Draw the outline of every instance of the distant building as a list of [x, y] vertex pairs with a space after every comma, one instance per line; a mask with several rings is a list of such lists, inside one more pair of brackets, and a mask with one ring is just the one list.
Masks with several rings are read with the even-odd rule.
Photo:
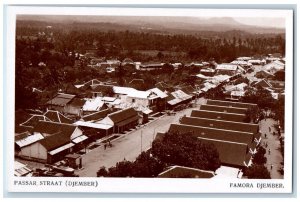
[[263, 66], [263, 70], [265, 70], [272, 74], [274, 74], [278, 71], [280, 70], [284, 70], [285, 68], [285, 64], [282, 62], [278, 60], [275, 60]]
[[245, 72], [245, 70], [239, 65], [227, 63], [222, 63], [224, 64], [218, 64], [216, 68], [216, 74], [221, 75], [227, 75], [231, 76], [236, 75], [236, 74]]
[[61, 93], [59, 93], [46, 103], [48, 108], [51, 109], [53, 109], [60, 112], [71, 114], [79, 116], [81, 111], [81, 109], [84, 103], [84, 100], [76, 98], [75, 99], [76, 95]]

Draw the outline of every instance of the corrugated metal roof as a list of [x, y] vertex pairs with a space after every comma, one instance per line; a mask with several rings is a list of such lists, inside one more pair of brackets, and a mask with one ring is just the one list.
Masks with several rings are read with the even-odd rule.
[[100, 110], [103, 105], [104, 105], [104, 100], [103, 102], [101, 97], [97, 97], [93, 99], [87, 99], [84, 105], [83, 106], [83, 111], [96, 111]]
[[73, 143], [69, 143], [67, 144], [62, 146], [49, 152], [50, 155], [54, 155], [60, 152], [70, 148], [74, 146], [74, 144]]
[[76, 144], [81, 142], [87, 139], [88, 139], [88, 137], [84, 135], [82, 135], [80, 136], [73, 139], [72, 138], [72, 142], [74, 142]]

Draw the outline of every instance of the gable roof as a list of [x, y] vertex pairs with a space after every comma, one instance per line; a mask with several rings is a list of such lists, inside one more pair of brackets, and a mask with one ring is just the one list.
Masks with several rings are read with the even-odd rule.
[[219, 112], [203, 110], [192, 110], [191, 117], [197, 117], [204, 118], [215, 119], [228, 121], [239, 122], [244, 122], [244, 121], [246, 117], [244, 113], [244, 115], [242, 114], [229, 113]]
[[132, 108], [126, 108], [128, 109], [124, 109], [110, 114], [107, 116], [116, 124], [124, 121], [128, 119], [134, 118], [138, 118], [138, 113]]
[[223, 129], [228, 130], [241, 131], [245, 132], [254, 133], [254, 134], [259, 132], [259, 126], [258, 124], [254, 124], [237, 122], [228, 121], [212, 119], [203, 118], [193, 117], [182, 117], [180, 121], [181, 125], [182, 124], [207, 127]]
[[78, 126], [76, 126], [69, 124], [56, 123], [54, 122], [41, 121], [34, 127], [33, 132], [38, 132], [44, 134], [50, 134], [50, 135], [63, 133], [64, 134], [69, 136], [70, 137], [73, 133], [77, 127]]
[[207, 102], [207, 104], [212, 105], [227, 106], [229, 106], [241, 108], [248, 108], [253, 107], [258, 105], [256, 104], [251, 103], [239, 102], [226, 101], [220, 100], [214, 100], [208, 99]]
[[247, 110], [246, 108], [239, 108], [227, 106], [211, 105], [207, 104], [205, 105], [201, 105], [200, 108], [202, 110], [215, 111], [220, 112], [241, 114], [245, 114]]
[[47, 110], [44, 114], [44, 116], [48, 118], [49, 120], [49, 121], [61, 123], [72, 123], [74, 122], [70, 119], [61, 114], [60, 112], [52, 110]]
[[191, 133], [190, 135], [197, 137], [200, 137], [212, 139], [221, 140], [233, 142], [242, 143], [249, 145], [251, 145], [254, 140], [254, 136], [253, 133], [244, 132], [238, 131], [227, 130], [214, 128], [205, 127], [189, 125], [179, 124], [171, 124], [169, 130], [171, 132], [177, 132], [182, 134], [187, 133]]
[[62, 93], [58, 93], [55, 97], [48, 101], [47, 104], [60, 106], [64, 106], [70, 102], [76, 95], [66, 94]]
[[200, 138], [198, 139], [205, 143], [209, 143], [213, 144], [216, 148], [219, 154], [219, 157], [222, 164], [227, 164], [239, 167], [241, 166], [243, 167], [248, 165], [251, 158], [251, 154], [248, 152], [248, 148], [247, 144], [224, 141], [223, 141], [212, 139], [198, 137]]

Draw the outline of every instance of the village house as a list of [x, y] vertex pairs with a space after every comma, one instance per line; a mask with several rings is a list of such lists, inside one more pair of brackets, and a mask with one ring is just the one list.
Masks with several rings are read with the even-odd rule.
[[102, 99], [101, 97], [95, 97], [97, 98], [86, 99], [86, 100], [82, 108], [82, 115], [85, 115], [95, 113], [95, 112], [103, 110], [107, 108], [108, 107]]
[[113, 126], [113, 132], [116, 133], [122, 133], [127, 130], [131, 129], [137, 126], [139, 122], [139, 117], [137, 112], [132, 108], [128, 108], [126, 109], [120, 110], [112, 113], [110, 114], [99, 122], [101, 124]]
[[83, 129], [84, 132], [85, 130], [85, 134], [91, 138], [91, 139], [96, 140], [101, 138], [105, 136], [111, 135], [113, 132], [113, 125], [111, 124], [100, 123], [105, 118], [111, 113], [118, 111], [118, 109], [115, 109], [109, 108], [94, 113], [83, 116], [81, 119], [75, 122], [74, 125], [76, 125]]
[[185, 104], [189, 103], [192, 99], [192, 96], [187, 94], [181, 90], [177, 90], [173, 92], [171, 92], [167, 98], [167, 108], [172, 109], [177, 106], [181, 104]]
[[16, 149], [16, 155], [22, 158], [50, 164], [63, 159], [65, 155], [78, 150], [84, 147], [84, 141], [89, 137], [83, 135], [82, 131], [76, 126], [69, 124], [64, 124], [56, 123], [52, 122], [40, 121], [33, 129], [32, 135], [26, 137], [22, 139], [16, 140], [15, 144], [19, 146]]
[[273, 61], [263, 66], [263, 70], [267, 71], [272, 74], [274, 74], [278, 71], [280, 70], [284, 70], [285, 68], [285, 64], [282, 62], [278, 60], [274, 60], [276, 61]]
[[243, 97], [245, 93], [245, 88], [249, 85], [245, 83], [239, 83], [241, 84], [233, 85], [227, 85], [225, 88], [225, 98], [226, 100], [237, 101]]
[[75, 99], [76, 95], [67, 94], [63, 93], [59, 93], [46, 103], [48, 108], [51, 109], [61, 112], [78, 116], [80, 116], [84, 101], [83, 99], [76, 98]]
[[231, 64], [238, 65], [242, 67], [242, 68], [246, 70], [252, 66], [252, 64], [246, 61], [242, 60], [235, 60], [229, 63]]

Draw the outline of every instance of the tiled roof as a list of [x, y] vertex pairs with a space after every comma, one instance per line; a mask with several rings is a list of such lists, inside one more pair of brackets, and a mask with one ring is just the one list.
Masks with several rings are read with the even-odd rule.
[[193, 110], [191, 114], [191, 117], [197, 117], [204, 118], [215, 119], [228, 121], [239, 122], [244, 122], [244, 121], [246, 117], [245, 115], [241, 114], [230, 113], [218, 112], [203, 110]]
[[191, 125], [177, 124], [171, 124], [169, 130], [171, 132], [178, 132], [182, 134], [187, 133], [191, 133], [190, 135], [197, 137], [200, 137], [212, 139], [221, 140], [240, 143], [244, 143], [248, 145], [249, 145], [254, 141], [254, 137], [253, 133], [249, 133], [245, 132], [228, 130], [214, 128], [195, 126]]
[[240, 131], [253, 133], [255, 134], [259, 132], [259, 126], [258, 124], [254, 124], [237, 122], [227, 121], [212, 119], [203, 118], [189, 117], [182, 117], [180, 121], [180, 123], [188, 125], [200, 126], [207, 127], [223, 129], [228, 130]]
[[244, 167], [246, 162], [247, 165], [248, 164], [251, 157], [251, 156], [248, 151], [248, 147], [247, 144], [236, 143], [232, 142], [215, 140], [214, 139], [202, 138], [199, 137], [200, 140], [205, 143], [209, 143], [213, 144], [216, 148], [219, 154], [219, 157], [222, 164], [226, 164], [239, 167]]

